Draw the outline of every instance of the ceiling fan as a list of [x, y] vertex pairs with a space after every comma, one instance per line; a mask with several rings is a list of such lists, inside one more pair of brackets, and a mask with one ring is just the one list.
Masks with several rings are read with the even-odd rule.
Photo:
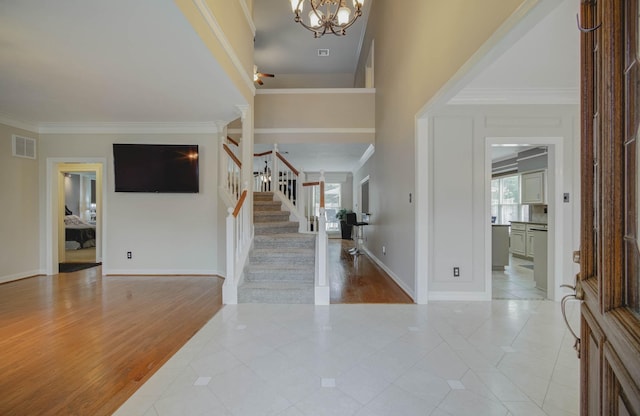
[[257, 70], [257, 66], [254, 66], [254, 73], [253, 78], [255, 83], [262, 85], [264, 84], [262, 80], [262, 78], [263, 78], [267, 77], [272, 78], [276, 76], [273, 74], [258, 72]]

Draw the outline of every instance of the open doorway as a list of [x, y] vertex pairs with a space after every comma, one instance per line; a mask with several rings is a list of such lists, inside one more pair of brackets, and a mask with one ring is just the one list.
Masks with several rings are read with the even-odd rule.
[[66, 272], [78, 270], [100, 264], [102, 256], [101, 250], [102, 184], [102, 165], [91, 163], [60, 163], [55, 166], [55, 176], [58, 181], [54, 184], [56, 191], [51, 193], [56, 195], [55, 203], [52, 198], [53, 217], [57, 233], [55, 254], [53, 258], [57, 260], [53, 271]]
[[489, 270], [486, 279], [487, 284], [491, 289], [492, 299], [524, 299], [533, 300], [554, 299], [557, 286], [555, 247], [559, 246], [555, 225], [559, 223], [559, 209], [556, 190], [561, 182], [561, 170], [558, 166], [562, 150], [557, 138], [503, 138], [495, 139], [487, 138], [486, 167], [487, 189], [489, 205], [486, 209], [490, 240], [488, 258]]

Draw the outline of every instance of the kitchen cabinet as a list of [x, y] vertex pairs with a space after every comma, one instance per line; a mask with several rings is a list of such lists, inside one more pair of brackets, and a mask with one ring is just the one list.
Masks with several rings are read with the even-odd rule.
[[542, 204], [546, 203], [546, 175], [545, 171], [537, 171], [534, 172], [522, 174], [521, 179], [521, 204]]
[[511, 222], [510, 245], [510, 249], [511, 253], [522, 256], [526, 256], [526, 224], [523, 223]]
[[526, 228], [526, 256], [529, 257], [534, 257], [534, 249], [535, 233], [531, 230], [532, 225], [527, 225]]

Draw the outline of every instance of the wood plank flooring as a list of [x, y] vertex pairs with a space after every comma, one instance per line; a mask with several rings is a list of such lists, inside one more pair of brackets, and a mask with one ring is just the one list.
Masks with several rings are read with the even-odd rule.
[[[0, 285], [0, 415], [89, 415], [93, 416], [110, 415], [202, 327], [221, 307], [222, 280], [214, 277], [172, 276], [101, 276], [101, 267], [71, 273], [34, 277]], [[332, 303], [412, 303], [411, 299], [379, 268], [365, 255], [355, 259], [346, 251], [354, 245], [349, 240], [329, 240]]]
[[47, 276], [40, 276], [0, 285], [0, 415], [110, 415], [220, 309], [222, 279], [213, 277], [163, 276], [144, 277], [122, 276], [101, 277], [99, 267], [78, 272]]
[[330, 303], [413, 303], [412, 299], [381, 269], [366, 255], [360, 255], [355, 258], [347, 251], [355, 245], [351, 240], [330, 239], [328, 247], [330, 282]]

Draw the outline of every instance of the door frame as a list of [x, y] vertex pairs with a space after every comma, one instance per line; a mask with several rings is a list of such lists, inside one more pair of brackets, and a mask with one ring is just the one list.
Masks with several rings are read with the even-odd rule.
[[563, 267], [565, 260], [565, 255], [563, 251], [564, 243], [563, 226], [564, 222], [562, 185], [564, 181], [563, 167], [564, 141], [562, 137], [485, 137], [485, 144], [485, 204], [484, 208], [485, 228], [485, 288], [491, 298], [492, 294], [492, 248], [491, 243], [492, 239], [491, 206], [491, 176], [492, 172], [491, 149], [492, 145], [511, 144], [541, 146], [548, 146], [547, 203], [549, 208], [548, 221], [548, 235], [553, 238], [548, 238], [547, 253], [547, 299], [560, 301], [563, 294], [559, 287], [563, 282]]
[[[106, 231], [106, 215], [104, 215], [107, 206], [106, 177], [107, 158], [68, 158], [46, 158], [46, 173], [45, 196], [46, 200], [45, 221], [45, 239], [46, 243], [45, 254], [45, 274], [50, 275], [58, 274], [58, 256], [60, 245], [61, 232], [65, 229], [58, 219], [64, 208], [64, 201], [60, 195], [64, 195], [64, 189], [60, 188], [61, 178], [65, 172], [96, 170], [96, 207], [97, 211], [96, 226], [96, 232], [99, 237], [96, 242], [96, 262], [103, 262], [106, 257], [105, 253]], [[59, 207], [62, 202], [62, 208]]]

